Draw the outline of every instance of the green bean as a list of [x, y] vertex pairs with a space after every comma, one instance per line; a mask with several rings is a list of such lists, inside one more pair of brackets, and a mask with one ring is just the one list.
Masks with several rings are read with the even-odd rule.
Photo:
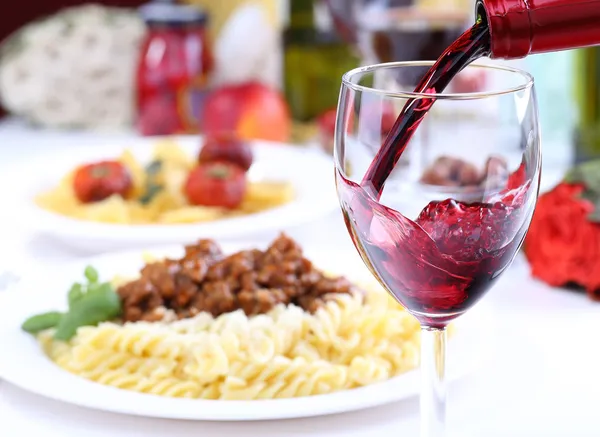
[[59, 312], [49, 312], [40, 314], [33, 316], [29, 318], [22, 324], [21, 328], [28, 333], [35, 334], [44, 330], [55, 327], [59, 324], [62, 318], [63, 314]]

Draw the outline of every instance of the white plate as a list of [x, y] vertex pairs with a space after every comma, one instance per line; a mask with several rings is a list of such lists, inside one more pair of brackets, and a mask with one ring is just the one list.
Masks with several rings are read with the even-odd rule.
[[[144, 162], [150, 161], [153, 145], [160, 139], [154, 138], [136, 138], [128, 141], [100, 146], [83, 144], [79, 147], [45, 154], [27, 162], [26, 166], [14, 169], [11, 173], [12, 182], [9, 197], [19, 221], [24, 222], [30, 229], [59, 239], [65, 244], [93, 253], [109, 250], [124, 250], [141, 246], [183, 243], [195, 238], [230, 238], [255, 234], [261, 231], [275, 230], [307, 223], [327, 214], [339, 207], [335, 191], [332, 158], [319, 151], [299, 148], [284, 144], [261, 142], [254, 142], [255, 160], [248, 176], [254, 180], [288, 180], [294, 187], [295, 197], [292, 202], [264, 212], [206, 223], [169, 225], [124, 225], [99, 223], [74, 219], [42, 209], [32, 201], [36, 195], [55, 186], [64, 175], [78, 165], [87, 162], [119, 156], [125, 148], [130, 149], [137, 158]], [[191, 154], [196, 154], [200, 146], [200, 137], [175, 137], [177, 141], [184, 150]]]
[[[378, 406], [414, 396], [419, 393], [419, 371], [412, 371], [386, 382], [326, 395], [281, 400], [235, 401], [175, 399], [127, 391], [101, 385], [68, 373], [54, 364], [43, 354], [34, 338], [20, 330], [20, 323], [35, 312], [64, 308], [68, 287], [82, 275], [83, 268], [89, 264], [94, 265], [105, 280], [116, 274], [135, 274], [142, 264], [140, 251], [100, 256], [66, 265], [57, 271], [34, 271], [21, 283], [3, 296], [0, 312], [0, 342], [2, 349], [0, 356], [0, 377], [26, 390], [54, 399], [95, 409], [141, 416], [177, 419], [226, 421], [249, 420], [268, 420], [315, 416], [346, 412]], [[464, 376], [478, 367], [486, 354], [487, 344], [484, 340], [490, 326], [490, 314], [486, 307], [480, 304], [456, 323], [457, 330], [449, 345], [448, 379], [452, 381]], [[306, 255], [321, 268], [357, 279], [369, 279], [370, 275], [355, 253], [343, 254], [314, 248], [305, 250]], [[158, 255], [177, 256], [182, 255], [182, 248], [152, 251]], [[245, 245], [223, 245], [227, 252], [253, 246]]]

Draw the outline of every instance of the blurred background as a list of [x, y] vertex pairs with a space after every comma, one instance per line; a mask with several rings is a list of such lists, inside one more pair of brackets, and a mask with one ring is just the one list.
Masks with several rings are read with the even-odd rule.
[[[173, 1], [107, 0], [90, 3], [83, 0], [49, 0], [16, 4], [0, 19], [0, 99], [3, 113], [5, 128], [87, 131], [130, 132], [147, 136], [230, 129], [245, 137], [317, 145], [330, 150], [340, 78], [345, 71], [362, 64], [378, 62], [435, 59], [472, 21], [474, 0], [187, 0]], [[532, 73], [536, 76], [546, 158], [557, 163], [572, 161], [577, 143], [582, 156], [593, 152], [598, 137], [597, 48], [582, 51], [547, 54], [509, 62]], [[473, 77], [465, 81], [463, 91], [475, 90], [484, 78]]]

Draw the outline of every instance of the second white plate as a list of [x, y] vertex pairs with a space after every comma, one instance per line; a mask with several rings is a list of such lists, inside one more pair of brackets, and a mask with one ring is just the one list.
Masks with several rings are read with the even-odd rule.
[[[203, 223], [168, 225], [128, 225], [110, 224], [79, 220], [44, 210], [36, 205], [33, 199], [38, 194], [56, 185], [64, 175], [80, 164], [119, 156], [127, 148], [142, 162], [150, 161], [153, 145], [161, 139], [155, 138], [135, 138], [126, 142], [101, 146], [84, 144], [73, 150], [44, 154], [5, 175], [10, 181], [10, 190], [6, 201], [19, 224], [26, 224], [29, 229], [55, 238], [67, 245], [89, 253], [96, 253], [111, 250], [126, 250], [141, 246], [184, 243], [197, 238], [231, 239], [242, 236], [246, 238], [259, 232], [277, 230], [310, 222], [339, 208], [335, 192], [332, 158], [319, 151], [282, 144], [263, 142], [254, 142], [255, 161], [250, 171], [250, 177], [259, 180], [281, 180], [291, 182], [295, 191], [295, 199], [289, 203], [273, 209], [249, 215]], [[201, 143], [200, 137], [175, 137], [175, 139], [184, 150], [193, 155], [197, 154]]]

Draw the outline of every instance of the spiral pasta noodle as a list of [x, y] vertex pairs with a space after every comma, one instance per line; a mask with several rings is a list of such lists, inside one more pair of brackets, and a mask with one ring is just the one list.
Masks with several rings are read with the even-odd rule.
[[139, 392], [172, 397], [237, 400], [288, 398], [330, 393], [383, 381], [415, 368], [418, 364], [419, 323], [382, 290], [369, 287], [370, 291], [364, 294], [336, 295], [312, 315], [293, 305], [276, 307], [267, 314], [248, 317], [241, 310], [216, 317], [204, 312], [192, 318], [169, 322], [103, 323], [96, 327], [82, 327], [70, 342], [65, 343], [52, 339], [52, 330], [42, 332], [38, 338], [47, 356], [65, 370], [101, 384]]

